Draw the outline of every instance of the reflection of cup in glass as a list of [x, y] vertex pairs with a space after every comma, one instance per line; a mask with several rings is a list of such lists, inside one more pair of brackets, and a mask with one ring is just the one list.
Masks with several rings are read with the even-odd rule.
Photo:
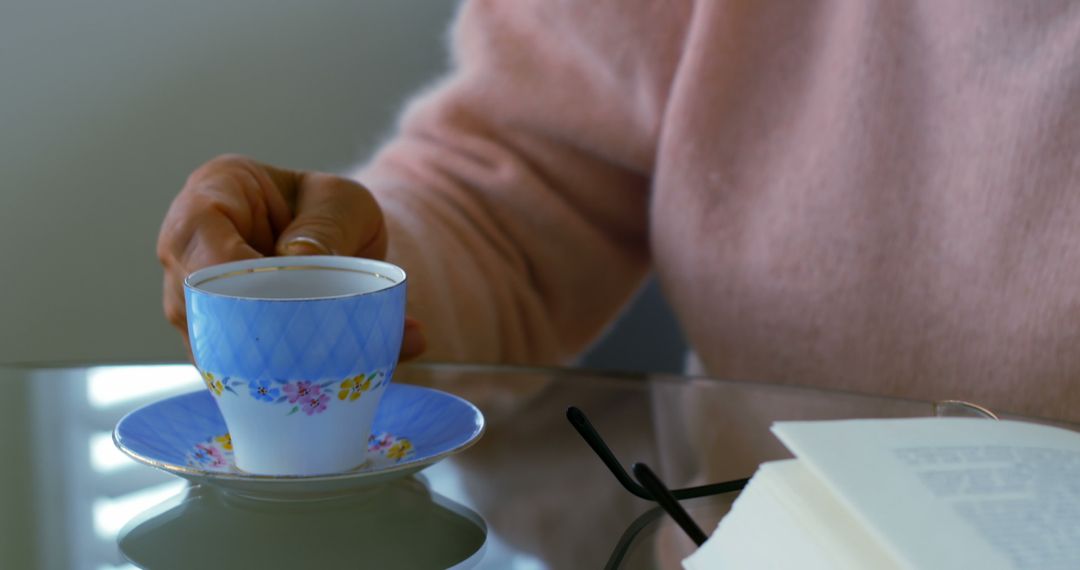
[[405, 273], [399, 267], [383, 262], [349, 257], [305, 256], [264, 258], [216, 265], [193, 273], [184, 281], [189, 331], [193, 357], [228, 426], [238, 468], [250, 473], [276, 475], [312, 475], [343, 472], [364, 463], [369, 433], [383, 389], [389, 383], [398, 358], [404, 325]]
[[121, 553], [131, 562], [143, 568], [257, 568], [261, 569], [334, 568], [470, 568], [483, 557], [488, 527], [478, 514], [431, 491], [419, 480], [410, 476], [349, 497], [313, 502], [270, 501], [247, 499], [203, 486], [196, 486], [137, 517], [121, 531], [118, 542]]
[[988, 409], [980, 405], [960, 400], [941, 400], [933, 402], [933, 408], [934, 416], [939, 417], [965, 417], [997, 420], [998, 416]]

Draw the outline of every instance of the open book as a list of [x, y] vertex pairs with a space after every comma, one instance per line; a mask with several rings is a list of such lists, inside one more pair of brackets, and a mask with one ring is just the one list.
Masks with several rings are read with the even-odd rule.
[[960, 418], [916, 418], [888, 420], [855, 420], [776, 423], [772, 430], [797, 458], [763, 463], [708, 541], [682, 563], [687, 570], [796, 568], [801, 569], [1080, 569], [1080, 433], [1031, 423]]

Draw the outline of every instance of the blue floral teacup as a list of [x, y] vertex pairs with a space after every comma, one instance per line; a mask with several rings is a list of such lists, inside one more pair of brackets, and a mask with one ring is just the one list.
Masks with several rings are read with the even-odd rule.
[[385, 386], [390, 382], [398, 357], [403, 333], [406, 279], [404, 270], [382, 261], [337, 256], [266, 257], [218, 265], [192, 273], [185, 281], [189, 335], [194, 359], [228, 426], [237, 467], [248, 473], [274, 475], [311, 475], [343, 472], [363, 465], [372, 421]]

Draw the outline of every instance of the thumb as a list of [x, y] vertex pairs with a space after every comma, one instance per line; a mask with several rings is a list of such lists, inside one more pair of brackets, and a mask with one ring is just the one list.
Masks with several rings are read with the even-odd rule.
[[297, 181], [293, 221], [282, 231], [275, 247], [279, 255], [335, 254], [382, 259], [386, 254], [388, 238], [381, 210], [371, 193], [357, 182], [340, 177], [319, 173], [302, 173]]

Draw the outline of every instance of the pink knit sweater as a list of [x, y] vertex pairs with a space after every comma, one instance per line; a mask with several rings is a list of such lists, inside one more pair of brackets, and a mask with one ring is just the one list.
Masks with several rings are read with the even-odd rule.
[[565, 361], [593, 341], [651, 270], [655, 270], [692, 344], [711, 376], [799, 384], [922, 398], [962, 398], [1003, 410], [1080, 420], [1080, 3], [1065, 0], [757, 1], [721, 0], [479, 0], [465, 3], [453, 32], [454, 73], [408, 107], [396, 136], [357, 177], [375, 191], [389, 218], [392, 257], [410, 272], [411, 312], [427, 324], [432, 358], [541, 363]]

